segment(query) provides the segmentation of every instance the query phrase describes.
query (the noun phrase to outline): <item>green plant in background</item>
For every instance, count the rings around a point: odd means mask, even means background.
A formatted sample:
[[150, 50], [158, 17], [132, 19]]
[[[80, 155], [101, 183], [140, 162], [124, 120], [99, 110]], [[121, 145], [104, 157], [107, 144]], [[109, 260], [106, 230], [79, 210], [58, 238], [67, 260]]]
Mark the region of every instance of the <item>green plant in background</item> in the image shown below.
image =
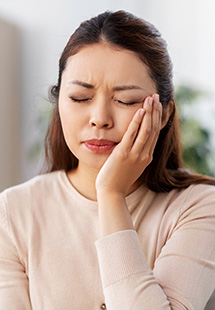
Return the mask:
[[211, 149], [210, 146], [210, 133], [205, 127], [204, 129], [196, 118], [195, 120], [194, 114], [191, 110], [194, 104], [199, 97], [204, 96], [204, 93], [189, 87], [183, 86], [179, 86], [176, 91], [176, 99], [178, 107], [182, 122], [181, 121], [182, 148], [185, 167], [193, 171], [204, 174], [208, 175], [213, 176], [212, 169], [210, 166]]

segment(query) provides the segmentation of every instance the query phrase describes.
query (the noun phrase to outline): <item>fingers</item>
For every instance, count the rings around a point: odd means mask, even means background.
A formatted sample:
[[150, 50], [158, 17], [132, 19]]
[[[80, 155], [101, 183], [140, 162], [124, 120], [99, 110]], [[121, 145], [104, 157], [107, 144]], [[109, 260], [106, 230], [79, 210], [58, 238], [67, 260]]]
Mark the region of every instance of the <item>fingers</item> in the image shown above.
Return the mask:
[[132, 147], [137, 135], [142, 121], [145, 114], [145, 110], [143, 109], [138, 109], [129, 125], [127, 130], [125, 133], [121, 142], [121, 147], [122, 147], [121, 151], [130, 151], [130, 150]]
[[152, 116], [152, 131], [150, 136], [147, 142], [148, 146], [148, 153], [150, 158], [152, 159], [153, 154], [159, 135], [161, 129], [162, 111], [162, 106], [160, 102], [159, 101], [159, 96], [157, 95], [153, 95], [154, 103], [154, 112]]
[[137, 155], [135, 158], [140, 157], [143, 161], [148, 158], [148, 160], [152, 159], [153, 152], [158, 138], [161, 127], [162, 110], [162, 106], [159, 100], [159, 95], [155, 94], [151, 97], [147, 97], [144, 102], [143, 109], [139, 109], [135, 114], [125, 133], [121, 142], [121, 149], [120, 147], [121, 152], [127, 154], [130, 152]]
[[133, 147], [133, 151], [136, 152], [140, 152], [144, 146], [148, 139], [150, 134], [151, 134], [152, 122], [153, 101], [153, 98], [148, 96], [144, 102], [144, 108], [145, 112], [144, 119], [143, 118], [137, 137], [136, 135], [136, 140], [134, 145]]
[[136, 137], [136, 140], [133, 146], [133, 151], [139, 153], [141, 156], [141, 152], [145, 152], [144, 153], [143, 155], [147, 157], [147, 156], [152, 157], [153, 152], [158, 138], [161, 127], [162, 107], [161, 103], [159, 101], [159, 95], [156, 94], [151, 97], [148, 97], [146, 101], [144, 103], [145, 115], [140, 127], [138, 134]]

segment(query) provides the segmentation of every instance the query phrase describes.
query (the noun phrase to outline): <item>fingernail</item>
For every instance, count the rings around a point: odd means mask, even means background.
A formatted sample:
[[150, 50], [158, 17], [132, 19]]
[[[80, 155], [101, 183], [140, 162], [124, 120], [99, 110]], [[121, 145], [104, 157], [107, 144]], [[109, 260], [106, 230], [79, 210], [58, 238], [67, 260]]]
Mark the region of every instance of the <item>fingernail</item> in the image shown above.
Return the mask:
[[144, 112], [145, 112], [144, 109], [140, 109], [139, 112], [140, 116], [143, 116]]
[[154, 98], [156, 102], [159, 102], [159, 95], [157, 94], [155, 94]]
[[153, 101], [153, 100], [150, 96], [148, 100], [149, 105], [152, 105]]

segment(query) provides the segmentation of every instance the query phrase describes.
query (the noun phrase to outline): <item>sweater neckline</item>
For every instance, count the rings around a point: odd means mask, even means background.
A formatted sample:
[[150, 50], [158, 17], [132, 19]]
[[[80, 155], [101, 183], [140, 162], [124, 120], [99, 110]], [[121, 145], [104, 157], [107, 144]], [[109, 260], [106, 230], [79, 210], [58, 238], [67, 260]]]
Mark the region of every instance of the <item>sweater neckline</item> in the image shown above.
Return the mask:
[[[69, 180], [67, 175], [65, 171], [64, 170], [60, 170], [59, 173], [59, 178], [63, 187], [64, 187], [69, 195], [72, 195], [73, 199], [75, 199], [79, 201], [79, 202], [82, 201], [85, 206], [88, 206], [93, 208], [98, 207], [98, 202], [96, 201], [91, 200], [85, 197], [76, 190]], [[126, 201], [129, 209], [130, 209], [141, 199], [148, 189], [143, 185], [141, 184], [138, 188], [126, 197]]]

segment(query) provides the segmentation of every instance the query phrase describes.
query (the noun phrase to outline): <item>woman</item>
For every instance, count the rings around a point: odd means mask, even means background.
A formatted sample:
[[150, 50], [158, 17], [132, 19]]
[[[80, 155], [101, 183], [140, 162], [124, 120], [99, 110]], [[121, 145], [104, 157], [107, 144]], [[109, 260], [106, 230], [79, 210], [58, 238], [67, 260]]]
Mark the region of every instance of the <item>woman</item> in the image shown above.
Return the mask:
[[158, 32], [152, 25], [125, 12], [120, 11], [115, 13], [107, 12], [81, 24], [69, 40], [60, 58], [58, 83], [51, 90], [54, 109], [46, 140], [46, 151], [48, 167], [47, 173], [2, 193], [0, 203], [0, 301], [2, 310], [52, 309], [134, 309], [204, 309], [215, 287], [215, 179], [192, 174], [183, 169], [178, 130], [178, 122], [172, 82], [172, 67], [165, 43]]

